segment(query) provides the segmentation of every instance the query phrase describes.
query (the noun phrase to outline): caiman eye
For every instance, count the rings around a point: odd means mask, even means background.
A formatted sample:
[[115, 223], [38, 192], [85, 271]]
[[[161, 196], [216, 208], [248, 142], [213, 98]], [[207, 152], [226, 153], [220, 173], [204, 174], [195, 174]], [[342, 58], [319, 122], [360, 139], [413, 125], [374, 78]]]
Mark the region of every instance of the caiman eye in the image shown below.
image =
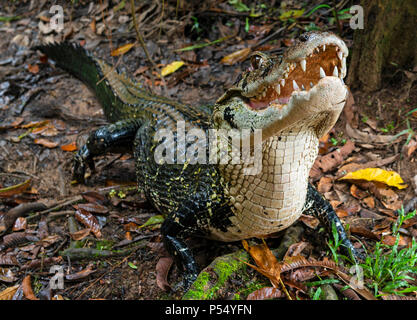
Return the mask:
[[259, 55], [253, 54], [250, 59], [251, 65], [254, 70], [258, 69], [264, 61], [263, 62], [263, 58]]
[[253, 70], [259, 69], [271, 63], [271, 58], [266, 54], [262, 52], [255, 52], [250, 56], [251, 68]]

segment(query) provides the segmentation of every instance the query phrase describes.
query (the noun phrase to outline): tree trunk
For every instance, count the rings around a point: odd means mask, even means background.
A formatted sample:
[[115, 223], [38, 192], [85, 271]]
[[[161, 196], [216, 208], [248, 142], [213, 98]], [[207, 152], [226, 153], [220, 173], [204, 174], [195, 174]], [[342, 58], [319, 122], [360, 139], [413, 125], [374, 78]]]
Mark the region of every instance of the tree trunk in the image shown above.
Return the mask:
[[364, 10], [364, 28], [355, 30], [353, 51], [349, 71], [347, 82], [352, 88], [359, 87], [366, 91], [374, 91], [380, 89], [382, 84], [382, 74], [387, 73], [398, 68], [412, 70], [417, 64], [417, 5], [416, 0], [362, 0], [361, 5]]

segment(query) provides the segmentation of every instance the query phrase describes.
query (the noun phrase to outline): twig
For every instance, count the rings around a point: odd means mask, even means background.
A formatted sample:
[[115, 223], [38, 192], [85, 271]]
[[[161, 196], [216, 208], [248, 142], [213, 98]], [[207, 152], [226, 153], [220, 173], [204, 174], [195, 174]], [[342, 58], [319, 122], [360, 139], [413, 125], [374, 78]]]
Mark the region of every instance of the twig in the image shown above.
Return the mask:
[[150, 56], [150, 55], [145, 44], [142, 36], [139, 30], [136, 19], [136, 16], [134, 0], [130, 0], [131, 7], [131, 11], [133, 22], [135, 29], [137, 37], [147, 57], [147, 58], [152, 65], [152, 66], [156, 68], [156, 64], [155, 63]]

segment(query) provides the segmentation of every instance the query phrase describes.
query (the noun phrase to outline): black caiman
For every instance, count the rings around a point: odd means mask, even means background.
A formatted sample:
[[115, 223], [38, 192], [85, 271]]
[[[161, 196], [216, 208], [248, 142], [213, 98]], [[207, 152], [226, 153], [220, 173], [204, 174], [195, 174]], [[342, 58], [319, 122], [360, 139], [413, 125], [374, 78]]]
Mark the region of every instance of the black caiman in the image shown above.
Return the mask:
[[[346, 74], [347, 47], [339, 37], [329, 32], [310, 32], [301, 35], [282, 57], [273, 58], [264, 53], [256, 52], [252, 54], [250, 68], [209, 108], [183, 104], [148, 92], [136, 82], [76, 44], [66, 43], [42, 45], [35, 47], [55, 61], [56, 65], [83, 81], [95, 92], [110, 124], [91, 133], [85, 145], [76, 153], [74, 161], [74, 178], [82, 183], [87, 166], [94, 170], [94, 158], [107, 153], [133, 152], [138, 185], [155, 208], [167, 216], [161, 228], [165, 246], [184, 270], [184, 281], [186, 288], [196, 279], [199, 269], [184, 239], [191, 235], [223, 241], [235, 241], [252, 237], [263, 237], [287, 228], [303, 214], [314, 214], [330, 230], [335, 226], [345, 247], [357, 255], [331, 205], [308, 182], [309, 172], [318, 153], [318, 141], [335, 123], [345, 103], [348, 91], [343, 81]], [[226, 153], [216, 162], [206, 161], [213, 153], [207, 147], [197, 162], [195, 156], [201, 149], [195, 147], [198, 136], [204, 133], [207, 138], [214, 129], [220, 132], [236, 131], [249, 132], [237, 139], [250, 141], [249, 156], [260, 151], [260, 162], [253, 172], [254, 165], [248, 161], [238, 161], [231, 154], [230, 139], [226, 139]], [[194, 139], [183, 138], [184, 132], [193, 132]], [[261, 129], [261, 138], [255, 147], [256, 135]]]

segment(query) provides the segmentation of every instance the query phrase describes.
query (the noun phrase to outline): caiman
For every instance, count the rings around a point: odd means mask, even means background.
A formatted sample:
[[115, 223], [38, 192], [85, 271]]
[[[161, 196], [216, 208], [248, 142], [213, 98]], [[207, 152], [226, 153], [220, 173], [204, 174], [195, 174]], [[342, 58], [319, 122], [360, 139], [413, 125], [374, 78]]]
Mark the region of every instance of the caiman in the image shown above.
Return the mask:
[[[184, 283], [187, 288], [197, 277], [199, 269], [185, 240], [189, 236], [203, 237], [228, 242], [254, 237], [261, 238], [289, 227], [304, 213], [316, 216], [330, 230], [334, 225], [344, 245], [355, 257], [356, 253], [340, 221], [331, 206], [308, 181], [309, 172], [318, 153], [319, 140], [335, 123], [345, 103], [348, 92], [345, 84], [347, 48], [343, 40], [329, 32], [308, 32], [298, 37], [292, 47], [288, 48], [282, 57], [274, 58], [258, 51], [251, 55], [249, 69], [210, 107], [187, 105], [150, 93], [137, 83], [105, 62], [97, 58], [77, 44], [67, 43], [41, 45], [36, 47], [60, 67], [84, 82], [94, 91], [110, 124], [102, 127], [91, 133], [86, 143], [76, 154], [74, 160], [74, 178], [82, 183], [87, 166], [94, 170], [94, 158], [107, 153], [133, 152], [138, 185], [154, 208], [166, 216], [160, 231], [166, 248], [184, 270]], [[232, 131], [249, 132], [246, 136], [240, 135], [240, 140], [255, 144], [257, 132], [261, 131], [261, 139], [248, 150], [250, 155], [260, 152], [260, 163], [255, 171], [247, 170], [254, 164], [237, 160], [231, 154], [230, 139], [226, 139], [226, 156], [214, 163], [207, 161], [211, 153], [207, 150], [196, 162], [196, 138], [203, 133], [207, 138], [214, 129], [224, 132]], [[185, 133], [194, 132], [193, 139], [179, 137]]]

